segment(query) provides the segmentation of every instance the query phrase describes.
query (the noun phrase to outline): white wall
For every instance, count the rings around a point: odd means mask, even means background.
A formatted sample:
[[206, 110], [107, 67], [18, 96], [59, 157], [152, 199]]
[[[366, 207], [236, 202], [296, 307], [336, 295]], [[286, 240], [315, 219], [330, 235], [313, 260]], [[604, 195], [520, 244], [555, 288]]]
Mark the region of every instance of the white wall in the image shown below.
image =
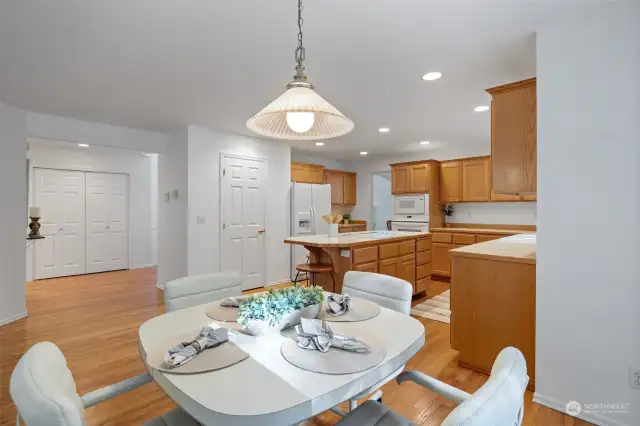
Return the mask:
[[[291, 152], [289, 146], [279, 142], [267, 142], [236, 135], [217, 132], [205, 128], [190, 126], [188, 132], [189, 161], [188, 168], [189, 207], [188, 218], [189, 239], [188, 246], [188, 270], [190, 275], [219, 271], [220, 227], [219, 207], [220, 203], [220, 159], [222, 153], [266, 159], [268, 163], [268, 188], [266, 230], [266, 274], [267, 284], [278, 283], [289, 279], [289, 246], [282, 241], [289, 236], [289, 197]], [[206, 224], [196, 224], [196, 215], [206, 215]]]
[[151, 265], [158, 265], [158, 205], [160, 197], [159, 196], [159, 178], [158, 167], [159, 161], [158, 154], [150, 153], [152, 154], [148, 154], [150, 163], [150, 176], [149, 176], [151, 185], [149, 202], [151, 211], [151, 236], [152, 243]]
[[[124, 173], [129, 175], [129, 216], [130, 220], [129, 227], [130, 236], [129, 255], [131, 269], [146, 267], [154, 265], [153, 256], [153, 242], [152, 231], [153, 215], [157, 213], [150, 202], [152, 189], [151, 172], [151, 158], [139, 152], [119, 149], [95, 147], [85, 148], [77, 148], [72, 144], [58, 143], [51, 146], [36, 142], [31, 142], [28, 154], [31, 169], [35, 167], [99, 172]], [[31, 170], [31, 184], [29, 190], [29, 199], [32, 205], [34, 200], [33, 175]], [[33, 268], [27, 267], [27, 281], [33, 280]], [[26, 253], [28, 266], [33, 260], [33, 249]]]
[[0, 246], [0, 325], [13, 321], [26, 316], [25, 269], [25, 263], [26, 227], [28, 223], [27, 212], [27, 194], [25, 112], [6, 106], [0, 103], [0, 191], [2, 198], [0, 205], [0, 222], [3, 228], [2, 239]]
[[167, 137], [163, 134], [128, 128], [50, 115], [27, 112], [26, 120], [27, 136], [64, 141], [84, 143], [149, 152], [164, 152], [167, 148]]
[[291, 151], [291, 161], [305, 163], [322, 165], [327, 168], [332, 170], [351, 171], [351, 165], [346, 162], [319, 156], [298, 151]]
[[454, 203], [454, 215], [447, 218], [447, 223], [499, 224], [520, 225], [536, 225], [536, 202], [502, 202], [486, 203]]
[[[188, 233], [187, 222], [188, 200], [188, 133], [186, 127], [177, 130], [168, 136], [167, 150], [165, 154], [160, 154], [158, 158], [159, 191], [158, 218], [158, 286], [163, 287], [165, 282], [188, 275]], [[167, 202], [164, 197], [165, 192], [171, 194], [170, 198]], [[178, 197], [173, 193], [178, 190]]]
[[628, 384], [628, 367], [640, 368], [640, 346], [638, 258], [638, 103], [638, 16], [638, 2], [621, 1], [555, 22], [539, 30], [537, 38], [538, 93], [538, 218], [536, 352], [536, 400], [562, 411], [569, 400], [584, 403], [630, 403], [630, 413], [582, 414], [600, 425], [640, 425], [640, 391], [633, 391]]

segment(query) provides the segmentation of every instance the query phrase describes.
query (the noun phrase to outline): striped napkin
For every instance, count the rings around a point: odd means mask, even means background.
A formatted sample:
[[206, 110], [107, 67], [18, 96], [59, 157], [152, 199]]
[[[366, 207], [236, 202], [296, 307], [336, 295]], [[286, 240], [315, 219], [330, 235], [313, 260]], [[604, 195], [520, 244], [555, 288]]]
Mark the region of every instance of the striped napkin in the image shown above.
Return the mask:
[[214, 328], [206, 326], [202, 328], [198, 336], [193, 340], [189, 342], [182, 342], [169, 349], [164, 358], [165, 365], [172, 368], [181, 366], [190, 361], [199, 353], [206, 349], [218, 346], [228, 341], [228, 330], [225, 328]]
[[226, 307], [234, 307], [238, 308], [241, 304], [245, 302], [250, 296], [246, 295], [243, 296], [229, 297], [224, 298], [220, 303], [221, 306]]
[[328, 352], [331, 347], [343, 350], [360, 353], [366, 353], [370, 352], [369, 346], [365, 343], [352, 337], [345, 336], [334, 334], [326, 321], [314, 319], [301, 318], [301, 324], [296, 326], [297, 338], [297, 346], [304, 349], [315, 350], [322, 352]]

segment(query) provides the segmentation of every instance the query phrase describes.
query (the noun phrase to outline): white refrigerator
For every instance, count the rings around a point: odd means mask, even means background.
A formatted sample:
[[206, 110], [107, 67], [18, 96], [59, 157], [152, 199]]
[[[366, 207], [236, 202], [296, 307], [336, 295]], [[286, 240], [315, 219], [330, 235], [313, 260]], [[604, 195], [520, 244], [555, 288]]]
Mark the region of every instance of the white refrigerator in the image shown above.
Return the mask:
[[[291, 236], [317, 235], [328, 234], [328, 226], [321, 217], [325, 215], [331, 214], [331, 189], [330, 185], [313, 184], [293, 182], [291, 186]], [[291, 245], [291, 280], [295, 279], [296, 271], [295, 267], [298, 264], [306, 263], [308, 252], [303, 246], [295, 245]], [[301, 273], [299, 279], [303, 277]]]

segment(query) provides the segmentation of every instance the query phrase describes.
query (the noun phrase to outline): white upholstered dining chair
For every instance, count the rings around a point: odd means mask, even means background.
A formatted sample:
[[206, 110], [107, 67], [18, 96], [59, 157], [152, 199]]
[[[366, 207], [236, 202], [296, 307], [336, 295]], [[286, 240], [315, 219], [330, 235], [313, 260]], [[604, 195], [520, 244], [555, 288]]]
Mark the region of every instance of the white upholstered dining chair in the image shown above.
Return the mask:
[[[26, 426], [85, 426], [84, 409], [130, 391], [147, 383], [148, 375], [138, 376], [91, 392], [81, 397], [77, 394], [75, 382], [71, 372], [68, 368], [65, 357], [57, 346], [50, 342], [42, 342], [33, 346], [22, 356], [12, 374], [10, 382], [10, 393], [18, 411], [16, 423], [19, 426], [21, 418]], [[195, 426], [200, 425], [183, 411], [178, 408], [148, 422], [144, 426]]]
[[[411, 381], [459, 404], [445, 419], [440, 426], [516, 426], [522, 424], [524, 412], [524, 394], [529, 380], [525, 360], [521, 352], [517, 348], [509, 347], [502, 350], [494, 362], [489, 379], [484, 385], [473, 394], [469, 394], [434, 378], [416, 371], [403, 372], [397, 380], [400, 384], [406, 381]], [[367, 401], [338, 422], [336, 426], [410, 426], [414, 424], [382, 404], [372, 401]]]
[[[379, 305], [406, 315], [410, 315], [412, 296], [412, 285], [407, 281], [389, 276], [380, 274], [356, 271], [348, 271], [344, 277], [342, 294], [347, 293], [351, 296], [369, 300], [375, 302]], [[370, 395], [369, 399], [381, 401], [382, 395], [381, 387], [399, 375], [404, 370], [404, 365], [381, 381], [357, 395], [349, 401], [349, 409], [350, 411], [356, 408], [358, 399], [362, 399]]]
[[242, 293], [240, 276], [236, 273], [232, 272], [216, 273], [192, 276], [182, 278], [167, 282], [164, 288], [164, 292], [166, 311], [169, 312], [215, 301], [227, 297], [238, 296]]

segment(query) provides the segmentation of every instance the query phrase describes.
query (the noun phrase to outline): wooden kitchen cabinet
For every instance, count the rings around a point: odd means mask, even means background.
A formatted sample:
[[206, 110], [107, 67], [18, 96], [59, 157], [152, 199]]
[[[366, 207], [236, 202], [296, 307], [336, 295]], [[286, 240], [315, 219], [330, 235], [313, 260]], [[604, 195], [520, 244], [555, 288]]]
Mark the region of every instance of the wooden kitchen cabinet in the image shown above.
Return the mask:
[[491, 190], [491, 194], [490, 197], [491, 201], [521, 201], [521, 197], [519, 195], [515, 194], [501, 194], [494, 191], [496, 190]]
[[490, 201], [491, 184], [490, 179], [491, 174], [490, 167], [491, 161], [487, 158], [479, 158], [481, 159], [466, 160], [462, 162], [463, 201], [474, 202], [485, 202]]
[[454, 245], [450, 243], [439, 243], [433, 242], [432, 247], [432, 274], [445, 277], [451, 277], [451, 256], [449, 250], [453, 249]]
[[347, 205], [355, 205], [357, 200], [356, 193], [357, 189], [357, 184], [356, 173], [344, 172], [343, 177], [343, 200], [342, 204]]
[[374, 273], [378, 273], [378, 263], [379, 262], [375, 261], [374, 262], [366, 263], [354, 266], [353, 269], [354, 270], [358, 271]]
[[428, 193], [430, 188], [429, 181], [430, 183], [429, 164], [427, 163], [420, 164], [415, 164], [409, 165], [408, 173], [409, 187], [409, 191], [407, 192], [421, 194]]
[[324, 183], [331, 185], [331, 204], [350, 205], [356, 205], [356, 187], [357, 185], [355, 173], [332, 170], [324, 170]]
[[492, 95], [491, 114], [491, 145], [492, 167], [492, 187], [498, 194], [514, 194], [527, 195], [537, 192], [537, 153], [536, 78], [525, 80], [493, 88], [486, 90]]
[[291, 181], [296, 182], [318, 184], [322, 184], [324, 181], [324, 166], [304, 163], [299, 163], [291, 162]]
[[391, 259], [380, 260], [378, 266], [378, 273], [395, 277], [398, 277], [399, 269], [399, 265], [398, 258], [389, 258]]
[[463, 194], [463, 165], [462, 161], [453, 161], [451, 162], [445, 162], [441, 163], [440, 173], [441, 185], [440, 191], [441, 193], [440, 201], [447, 203], [462, 202]]
[[415, 265], [415, 254], [410, 254], [398, 258], [398, 275], [395, 277], [405, 280], [415, 286], [416, 263]]
[[391, 165], [392, 177], [392, 194], [403, 194], [409, 192], [409, 165]]

